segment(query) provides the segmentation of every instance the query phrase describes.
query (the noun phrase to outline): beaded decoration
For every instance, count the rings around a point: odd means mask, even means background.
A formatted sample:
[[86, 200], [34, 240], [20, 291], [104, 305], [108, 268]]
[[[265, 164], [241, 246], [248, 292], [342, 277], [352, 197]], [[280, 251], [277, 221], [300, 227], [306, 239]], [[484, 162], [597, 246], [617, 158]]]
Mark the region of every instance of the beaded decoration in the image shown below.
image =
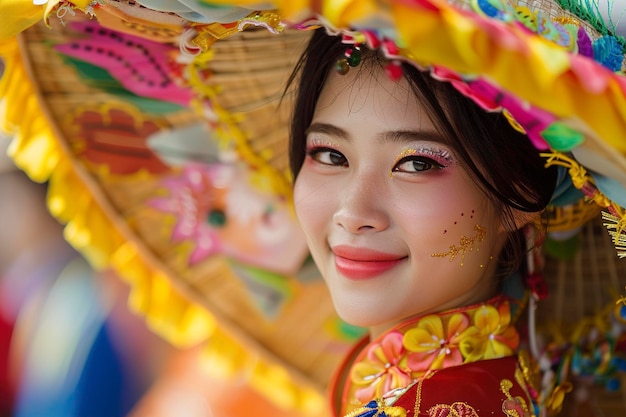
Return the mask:
[[361, 60], [361, 46], [357, 44], [349, 47], [345, 50], [344, 57], [337, 60], [336, 65], [336, 71], [341, 75], [346, 75], [349, 71], [350, 67], [356, 67], [360, 64]]

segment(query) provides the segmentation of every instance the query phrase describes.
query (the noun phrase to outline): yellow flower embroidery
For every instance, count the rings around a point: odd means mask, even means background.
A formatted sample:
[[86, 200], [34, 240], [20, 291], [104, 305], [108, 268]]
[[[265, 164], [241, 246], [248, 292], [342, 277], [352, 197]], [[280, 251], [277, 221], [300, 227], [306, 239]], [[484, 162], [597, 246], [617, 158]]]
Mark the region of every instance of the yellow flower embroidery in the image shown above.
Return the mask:
[[[348, 405], [344, 411], [349, 412], [377, 398], [384, 398], [386, 394], [407, 387], [427, 376], [430, 372], [481, 360], [499, 358], [512, 355], [519, 343], [519, 337], [515, 328], [511, 323], [510, 302], [504, 298], [498, 298], [488, 303], [438, 314], [432, 314], [407, 322], [400, 327], [386, 334], [379, 340], [371, 343], [356, 360], [352, 366], [349, 378]], [[457, 408], [441, 409], [441, 416], [472, 416], [471, 411], [456, 403]], [[458, 414], [462, 409], [464, 414]]]
[[444, 319], [437, 315], [429, 315], [420, 320], [416, 327], [406, 332], [404, 339], [404, 347], [410, 352], [407, 357], [407, 364], [415, 377], [428, 370], [459, 365], [464, 362], [459, 347], [462, 340], [462, 334], [469, 326], [470, 321], [467, 315], [460, 312]]
[[511, 317], [509, 307], [506, 303], [496, 307], [489, 305], [484, 305], [477, 309], [473, 317], [473, 325], [463, 332], [461, 339], [460, 349], [466, 363], [484, 359], [492, 359], [507, 356], [512, 354], [519, 344], [519, 336], [514, 327], [510, 326]]

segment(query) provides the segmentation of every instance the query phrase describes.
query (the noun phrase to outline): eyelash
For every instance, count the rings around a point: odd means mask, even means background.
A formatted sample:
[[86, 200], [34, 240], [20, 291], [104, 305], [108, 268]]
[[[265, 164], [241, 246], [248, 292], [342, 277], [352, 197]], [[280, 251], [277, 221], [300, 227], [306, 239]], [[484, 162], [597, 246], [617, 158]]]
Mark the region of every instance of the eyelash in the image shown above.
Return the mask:
[[[320, 146], [316, 146], [318, 147], [313, 147], [309, 148], [306, 152], [308, 157], [312, 158], [316, 162], [323, 165], [330, 166], [347, 166], [347, 160], [344, 155], [340, 152], [332, 148]], [[329, 159], [333, 154], [341, 157], [345, 162], [341, 164], [337, 163], [332, 163], [324, 162], [319, 159], [319, 155], [325, 152], [329, 153]]]
[[[440, 170], [446, 168], [446, 166], [435, 160], [431, 158], [425, 156], [419, 155], [411, 155], [401, 159], [396, 163], [392, 169], [392, 172], [403, 172], [412, 173], [430, 171], [428, 170], [435, 169]], [[414, 171], [402, 171], [398, 168], [406, 163], [411, 161], [415, 162], [419, 162], [424, 165], [428, 165], [427, 169], [423, 169]]]
[[[407, 173], [414, 173], [430, 171], [432, 168], [439, 170], [446, 168], [447, 166], [431, 158], [420, 155], [411, 155], [400, 159], [392, 168], [392, 172]], [[327, 166], [347, 166], [347, 160], [343, 154], [335, 149], [323, 146], [318, 146], [309, 148], [306, 153], [311, 159], [320, 164]], [[418, 162], [427, 166], [426, 169], [417, 169], [414, 171], [404, 171], [400, 170], [400, 166], [410, 161]], [[328, 152], [330, 162], [325, 162], [320, 159], [320, 154]], [[331, 158], [334, 156], [341, 158], [344, 162], [333, 162]]]

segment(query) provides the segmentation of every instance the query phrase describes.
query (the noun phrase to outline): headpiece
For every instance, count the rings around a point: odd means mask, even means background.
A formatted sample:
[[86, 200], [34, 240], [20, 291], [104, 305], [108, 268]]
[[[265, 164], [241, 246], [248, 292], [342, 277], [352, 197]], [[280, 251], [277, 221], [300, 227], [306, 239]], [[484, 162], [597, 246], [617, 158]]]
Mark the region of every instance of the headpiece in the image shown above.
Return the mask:
[[[556, 296], [550, 317], [569, 315], [568, 305], [594, 320], [578, 327], [587, 337], [584, 346], [563, 338], [551, 358], [567, 358], [576, 374], [614, 382], [617, 356], [624, 332], [613, 332], [626, 314], [614, 311], [626, 281], [626, 266], [616, 258], [626, 256], [626, 79], [624, 72], [625, 41], [598, 2], [582, 1], [449, 0], [310, 2], [199, 1], [51, 0], [34, 4], [29, 0], [14, 0], [0, 3], [2, 16], [16, 16], [0, 28], [0, 55], [7, 65], [0, 86], [5, 130], [18, 134], [9, 151], [18, 165], [37, 181], [50, 181], [49, 209], [66, 224], [66, 238], [97, 267], [115, 269], [132, 287], [130, 302], [160, 333], [182, 346], [210, 340], [209, 350], [219, 358], [225, 372], [249, 371], [253, 385], [284, 406], [318, 412], [325, 380], [360, 332], [338, 320], [293, 220], [290, 204], [290, 178], [287, 168], [287, 124], [292, 97], [282, 97], [283, 88], [313, 28], [322, 27], [346, 43], [345, 56], [338, 58], [337, 71], [344, 73], [359, 65], [362, 48], [378, 49], [389, 61], [387, 72], [392, 79], [401, 76], [401, 62], [411, 63], [452, 86], [488, 111], [503, 112], [515, 128], [525, 133], [549, 165], [560, 166], [562, 176], [549, 211], [552, 232], [544, 248], [554, 257], [544, 262]], [[594, 354], [611, 351], [598, 359]]]

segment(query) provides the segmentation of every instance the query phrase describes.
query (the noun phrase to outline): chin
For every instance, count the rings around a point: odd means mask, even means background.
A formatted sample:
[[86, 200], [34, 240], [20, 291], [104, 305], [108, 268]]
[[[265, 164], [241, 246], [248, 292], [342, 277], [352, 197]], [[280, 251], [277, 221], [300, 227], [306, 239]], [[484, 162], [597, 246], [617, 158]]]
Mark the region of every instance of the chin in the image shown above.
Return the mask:
[[379, 313], [380, 309], [375, 307], [371, 308], [354, 308], [354, 306], [346, 307], [342, 308], [335, 303], [335, 309], [342, 320], [353, 326], [368, 328], [379, 326], [386, 323], [395, 322], [394, 318], [382, 316]]

